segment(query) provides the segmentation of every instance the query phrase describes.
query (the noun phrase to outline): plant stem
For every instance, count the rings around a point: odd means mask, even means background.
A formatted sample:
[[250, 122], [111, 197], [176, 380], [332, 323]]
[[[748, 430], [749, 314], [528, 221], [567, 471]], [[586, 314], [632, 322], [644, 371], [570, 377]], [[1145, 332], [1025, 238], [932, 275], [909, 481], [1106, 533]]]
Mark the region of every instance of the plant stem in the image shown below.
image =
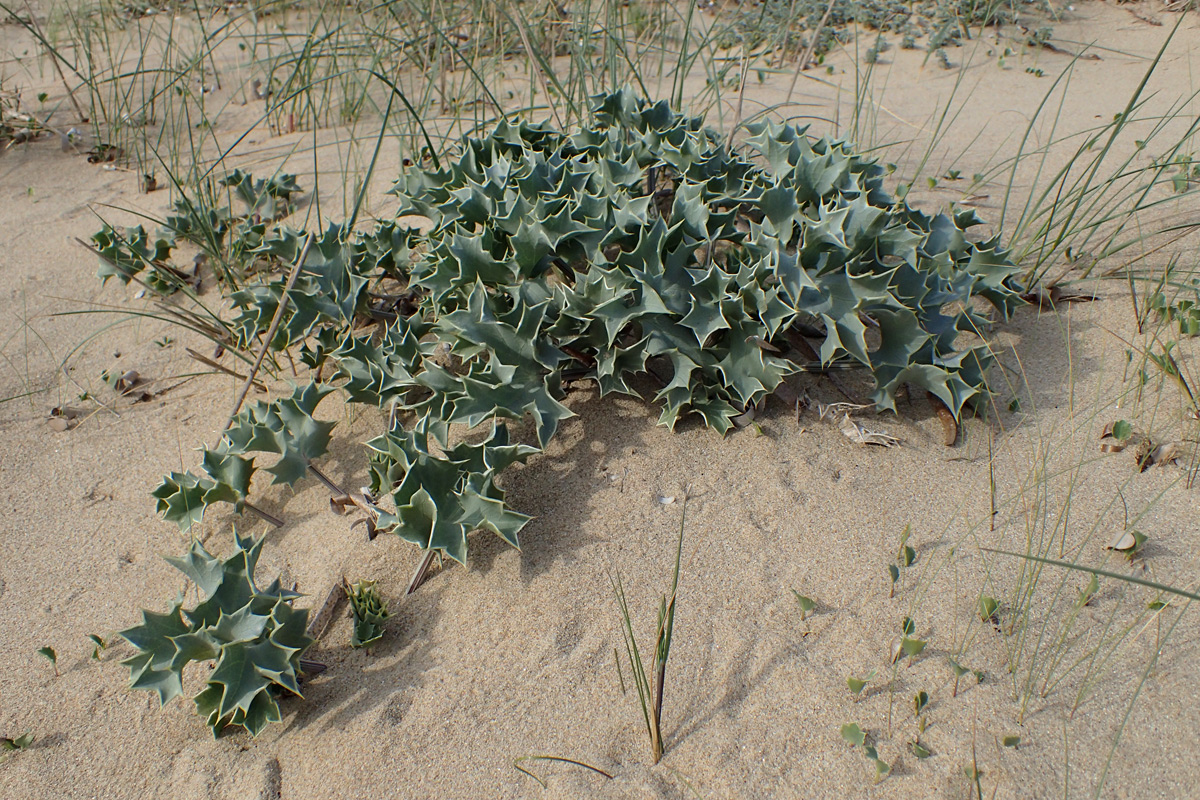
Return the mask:
[[305, 261], [313, 240], [313, 235], [310, 231], [306, 236], [300, 253], [290, 272], [277, 309], [264, 339], [262, 347], [245, 382], [239, 392], [235, 405], [223, 430], [228, 430], [232, 425], [240, 409], [270, 346], [288, 304], [289, 294], [294, 285], [302, 266]]
[[406, 594], [409, 595], [415, 592], [425, 581], [432, 564], [436, 551], [432, 548], [427, 550], [422, 560], [415, 571], [410, 581]]
[[283, 520], [270, 514], [247, 501], [243, 501], [243, 506], [246, 510], [250, 511], [265, 521], [276, 527], [281, 527], [285, 524]]

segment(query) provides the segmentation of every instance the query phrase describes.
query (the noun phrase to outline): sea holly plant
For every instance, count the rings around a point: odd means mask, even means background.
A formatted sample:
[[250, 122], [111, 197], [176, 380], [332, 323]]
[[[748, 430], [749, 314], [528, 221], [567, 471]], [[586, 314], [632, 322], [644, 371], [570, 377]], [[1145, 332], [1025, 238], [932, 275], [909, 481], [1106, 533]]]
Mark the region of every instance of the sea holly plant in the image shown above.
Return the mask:
[[[593, 380], [602, 394], [638, 394], [630, 377], [642, 372], [658, 385], [651, 398], [665, 427], [693, 415], [721, 435], [742, 422], [790, 375], [856, 363], [872, 376], [876, 407], [894, 411], [897, 392], [910, 385], [929, 391], [955, 415], [985, 397], [992, 358], [984, 337], [989, 321], [977, 300], [987, 301], [1005, 319], [1021, 301], [1016, 269], [996, 239], [974, 240], [969, 230], [981, 221], [972, 212], [926, 215], [886, 192], [883, 168], [839, 140], [817, 139], [790, 125], [756, 122], [742, 150], [696, 118], [620, 91], [596, 98], [590, 125], [573, 132], [509, 117], [484, 136], [466, 138], [434, 168], [408, 166], [390, 191], [398, 198], [397, 217], [364, 234], [334, 224], [315, 237], [289, 291], [285, 267], [300, 255], [305, 234], [275, 221], [297, 188], [290, 179], [264, 183], [236, 173], [226, 183], [246, 208], [199, 220], [194, 202], [169, 222], [176, 235], [196, 241], [202, 224], [223, 236], [238, 225], [242, 250], [262, 259], [260, 270], [244, 270], [231, 297], [236, 313], [227, 347], [280, 354], [297, 349], [311, 382], [288, 398], [255, 405], [202, 458], [200, 473], [172, 473], [155, 492], [160, 512], [187, 530], [217, 501], [244, 508], [255, 468], [249, 453], [276, 453], [275, 482], [297, 483], [329, 444], [330, 424], [313, 421], [315, 402], [337, 387], [351, 403], [378, 407], [389, 421], [383, 434], [368, 444], [373, 496], [363, 503], [373, 527], [459, 561], [466, 561], [468, 533], [487, 528], [515, 546], [527, 517], [507, 508], [498, 480], [504, 468], [546, 447], [571, 412], [564, 402], [567, 385]], [[508, 424], [530, 419], [534, 444], [510, 444]], [[463, 431], [480, 426], [493, 431], [487, 443], [463, 445]]]
[[166, 613], [142, 611], [143, 622], [118, 634], [140, 651], [123, 662], [131, 670], [131, 688], [156, 691], [162, 704], [183, 694], [182, 675], [189, 662], [215, 661], [203, 688], [193, 699], [197, 710], [217, 737], [229, 726], [240, 727], [257, 736], [269, 722], [282, 719], [277, 697], [282, 694], [300, 695], [298, 680], [300, 655], [314, 642], [306, 633], [308, 610], [294, 610], [291, 602], [300, 595], [282, 588], [277, 580], [261, 590], [256, 584], [254, 572], [264, 541], [236, 536], [236, 552], [224, 560], [214, 557], [196, 540], [183, 558], [167, 558], [170, 563], [192, 580], [207, 598], [191, 609], [184, 609], [182, 596], [171, 603]]
[[205, 507], [220, 501], [232, 503], [240, 510], [249, 491], [251, 478], [256, 469], [252, 460], [241, 455], [250, 452], [278, 453], [280, 457], [267, 471], [274, 475], [274, 483], [293, 485], [306, 473], [311, 460], [326, 452], [335, 423], [317, 421], [311, 417], [320, 401], [333, 390], [330, 386], [311, 383], [301, 387], [295, 387], [291, 396], [270, 402], [255, 402], [237, 414], [215, 448], [203, 450], [202, 465], [203, 475], [171, 472], [151, 494], [157, 499], [157, 509], [166, 519], [177, 523], [185, 532], [202, 519]]
[[[126, 284], [135, 279], [144, 282], [147, 288], [163, 297], [174, 293], [184, 281], [198, 277], [198, 261], [185, 265], [172, 265], [170, 259], [180, 239], [200, 247], [206, 256], [226, 266], [234, 260], [231, 256], [260, 251], [269, 258], [270, 252], [262, 249], [265, 233], [278, 219], [290, 212], [293, 196], [301, 191], [293, 175], [279, 173], [267, 179], [256, 179], [250, 173], [235, 170], [221, 178], [207, 180], [200, 190], [190, 195], [182, 191], [162, 225], [155, 232], [147, 232], [141, 225], [119, 229], [106, 223], [91, 239], [91, 247], [100, 260], [98, 275], [104, 282], [113, 276]], [[243, 277], [219, 269], [219, 277], [234, 284]], [[229, 194], [239, 202], [221, 202], [221, 193]]]
[[[120, 229], [104, 223], [101, 230], [91, 237], [93, 246], [100, 260], [98, 275], [102, 282], [114, 277], [126, 285], [136, 276], [149, 268], [154, 275], [159, 270], [168, 269], [167, 261], [175, 244], [174, 237], [167, 232], [147, 233], [142, 225]], [[165, 282], [160, 282], [155, 286], [164, 294], [169, 294], [170, 290]]]
[[508, 444], [507, 426], [496, 424], [489, 439], [477, 445], [461, 443], [439, 454], [430, 447], [428, 415], [414, 431], [393, 430], [367, 444], [371, 449], [372, 494], [388, 492], [396, 511], [380, 513], [377, 525], [394, 530], [400, 537], [425, 549], [441, 552], [464, 564], [467, 554], [467, 534], [474, 530], [490, 530], [513, 546], [518, 546], [518, 533], [531, 518], [506, 508], [504, 492], [495, 483], [495, 473], [537, 451], [529, 446]]
[[385, 629], [385, 624], [390, 615], [385, 602], [379, 594], [375, 581], [361, 580], [351, 584], [345, 582], [343, 589], [350, 604], [353, 620], [352, 646], [356, 648], [367, 647], [382, 639]]

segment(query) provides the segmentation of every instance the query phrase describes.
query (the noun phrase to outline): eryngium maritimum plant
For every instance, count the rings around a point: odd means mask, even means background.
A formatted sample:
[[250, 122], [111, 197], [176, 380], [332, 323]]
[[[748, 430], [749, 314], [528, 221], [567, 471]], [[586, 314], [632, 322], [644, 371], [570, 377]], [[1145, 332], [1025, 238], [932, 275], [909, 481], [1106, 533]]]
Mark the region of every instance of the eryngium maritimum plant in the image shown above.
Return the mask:
[[[995, 239], [973, 243], [966, 231], [980, 221], [972, 211], [928, 216], [885, 193], [882, 169], [840, 141], [810, 138], [803, 129], [766, 122], [752, 126], [745, 154], [694, 117], [619, 92], [597, 99], [592, 127], [571, 133], [508, 118], [486, 137], [463, 139], [456, 156], [434, 169], [409, 167], [391, 190], [400, 200], [397, 218], [360, 237], [332, 225], [309, 254], [272, 349], [301, 345], [301, 361], [315, 369], [325, 364], [350, 401], [378, 406], [398, 423], [369, 445], [378, 528], [464, 561], [468, 532], [487, 527], [515, 546], [526, 518], [507, 509], [494, 479], [503, 468], [537, 450], [508, 443], [506, 420], [532, 419], [538, 447], [544, 447], [571, 412], [562, 402], [564, 378], [595, 380], [602, 393], [634, 393], [628, 377], [647, 370], [659, 379], [660, 424], [671, 426], [692, 412], [721, 434], [791, 374], [840, 362], [860, 365], [872, 374], [876, 406], [894, 410], [897, 390], [909, 383], [937, 396], [955, 414], [987, 393], [985, 376], [993, 360], [982, 336], [988, 324], [974, 300], [985, 298], [1005, 319], [1020, 302], [1014, 267]], [[248, 450], [280, 453], [275, 479], [292, 483], [327, 442], [328, 428], [310, 418], [316, 402], [279, 401], [231, 431], [204, 460], [205, 478], [176, 474], [156, 492], [162, 512], [186, 528], [215, 500], [244, 502], [252, 466], [239, 455]], [[262, 337], [282, 295], [284, 277], [277, 273], [236, 293], [238, 339], [244, 347]], [[282, 263], [299, 251], [300, 233], [278, 226], [262, 236], [260, 249]], [[492, 440], [452, 446], [451, 426], [493, 424]], [[294, 395], [316, 401], [327, 388], [315, 385]], [[374, 319], [376, 332], [354, 334], [354, 324]]]
[[300, 655], [314, 642], [306, 633], [308, 610], [293, 610], [291, 603], [298, 595], [282, 588], [277, 580], [263, 590], [256, 587], [253, 573], [264, 541], [236, 537], [237, 552], [222, 562], [194, 540], [186, 556], [167, 560], [196, 583], [207, 599], [191, 609], [182, 609], [182, 597], [174, 601], [164, 615], [144, 610], [142, 624], [119, 633], [140, 652], [122, 662], [131, 668], [131, 688], [157, 691], [162, 704], [183, 694], [182, 676], [184, 668], [193, 661], [216, 661], [203, 690], [193, 697], [198, 713], [205, 718], [215, 737], [229, 726], [239, 726], [257, 736], [269, 722], [281, 720], [277, 694], [282, 691], [300, 696], [297, 680]]

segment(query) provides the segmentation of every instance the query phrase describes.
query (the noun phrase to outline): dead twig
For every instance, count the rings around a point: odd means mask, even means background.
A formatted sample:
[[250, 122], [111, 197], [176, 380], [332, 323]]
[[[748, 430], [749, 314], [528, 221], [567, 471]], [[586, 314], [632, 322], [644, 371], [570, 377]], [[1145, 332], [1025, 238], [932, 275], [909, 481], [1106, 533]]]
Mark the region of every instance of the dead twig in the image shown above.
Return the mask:
[[818, 25], [813, 31], [809, 42], [799, 62], [787, 95], [787, 104], [790, 102], [800, 75], [806, 68], [816, 49], [820, 34], [826, 24], [835, 4], [836, 0], [829, 0], [828, 5]]
[[313, 240], [313, 236], [310, 231], [306, 236], [300, 253], [290, 272], [278, 306], [264, 339], [262, 346], [246, 380], [239, 392], [235, 405], [223, 430], [228, 430], [232, 425], [240, 409], [270, 346], [272, 340], [288, 305], [289, 295], [305, 261]]
[[[241, 380], [246, 380], [247, 376], [243, 375], [208, 358], [189, 347], [184, 349], [188, 355], [195, 360], [211, 368]], [[253, 384], [254, 388], [261, 392], [266, 392], [266, 386], [260, 382], [254, 380]]]

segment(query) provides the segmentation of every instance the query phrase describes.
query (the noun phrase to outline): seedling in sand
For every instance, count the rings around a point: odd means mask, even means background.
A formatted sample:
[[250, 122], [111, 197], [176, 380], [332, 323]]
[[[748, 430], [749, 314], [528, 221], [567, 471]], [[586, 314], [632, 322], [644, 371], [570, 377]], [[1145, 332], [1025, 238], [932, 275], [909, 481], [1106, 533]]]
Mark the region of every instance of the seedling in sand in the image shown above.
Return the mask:
[[910, 663], [925, 650], [927, 642], [913, 636], [915, 625], [911, 618], [905, 617], [902, 623], [901, 637], [893, 643], [891, 660], [894, 664], [902, 655], [908, 655]]
[[651, 745], [653, 763], [657, 764], [663, 755], [664, 745], [661, 730], [661, 718], [667, 666], [673, 632], [676, 600], [679, 582], [687, 499], [685, 494], [681, 517], [678, 542], [670, 594], [660, 598], [651, 671], [649, 675], [634, 635], [631, 616], [619, 574], [615, 577], [613, 586], [623, 623], [622, 632], [633, 682], [637, 691]]
[[1096, 575], [1092, 573], [1087, 583], [1079, 592], [1078, 604], [1080, 607], [1089, 605], [1099, 589], [1099, 583]]
[[108, 641], [96, 634], [88, 634], [88, 639], [92, 642], [93, 646], [91, 657], [94, 660], [100, 660], [102, 653], [108, 648]]
[[964, 666], [953, 658], [947, 658], [948, 663], [951, 667], [954, 673], [954, 682], [952, 688], [952, 697], [956, 697], [958, 692], [960, 678], [970, 674], [975, 677], [977, 684], [984, 682], [985, 678], [985, 673], [981, 670], [974, 670]]
[[351, 643], [354, 648], [366, 647], [380, 640], [385, 632], [385, 623], [390, 615], [385, 602], [379, 594], [374, 581], [363, 580], [353, 584], [345, 583], [343, 588], [350, 603], [354, 626]]
[[806, 596], [802, 595], [794, 589], [791, 589], [801, 609], [801, 621], [805, 620], [808, 614], [813, 613], [817, 607], [816, 601]]
[[978, 607], [978, 614], [981, 621], [987, 623], [994, 625], [998, 625], [998, 614], [999, 604], [997, 600], [990, 596], [983, 595], [979, 598]]
[[925, 759], [933, 755], [932, 751], [920, 743], [919, 738], [909, 743], [910, 748], [914, 755], [919, 759]]
[[900, 577], [900, 569], [909, 567], [916, 561], [917, 555], [915, 549], [907, 544], [911, 534], [911, 526], [906, 525], [901, 534], [896, 559], [896, 563], [888, 565], [888, 572], [891, 582], [889, 589], [889, 598], [894, 597], [896, 586]]
[[27, 732], [25, 735], [14, 738], [0, 738], [0, 750], [9, 751], [16, 751], [25, 749], [33, 742], [34, 738], [32, 732]]
[[919, 639], [905, 637], [900, 640], [899, 650], [909, 657], [910, 662], [925, 649], [927, 642]]
[[961, 665], [953, 659], [947, 659], [954, 673], [954, 681], [952, 689], [952, 697], [956, 697], [958, 690], [960, 678], [969, 673], [969, 669]]
[[36, 652], [51, 662], [54, 669], [55, 676], [59, 678], [60, 674], [57, 664], [57, 655], [54, 649], [49, 646], [45, 646], [38, 649]]
[[854, 695], [856, 703], [860, 697], [863, 690], [866, 686], [876, 675], [876, 671], [873, 670], [863, 678], [859, 678], [852, 676], [848, 676], [846, 681], [848, 687]]
[[891, 766], [881, 759], [873, 743], [869, 742], [865, 733], [856, 723], [849, 723], [841, 727], [841, 735], [844, 740], [853, 746], [861, 749], [865, 757], [873, 763], [875, 770], [875, 777], [877, 782], [887, 776], [891, 770]]
[[916, 550], [907, 544], [911, 534], [911, 527], [906, 525], [900, 537], [900, 544], [897, 556], [897, 561], [900, 566], [905, 567], [911, 566], [916, 560]]

